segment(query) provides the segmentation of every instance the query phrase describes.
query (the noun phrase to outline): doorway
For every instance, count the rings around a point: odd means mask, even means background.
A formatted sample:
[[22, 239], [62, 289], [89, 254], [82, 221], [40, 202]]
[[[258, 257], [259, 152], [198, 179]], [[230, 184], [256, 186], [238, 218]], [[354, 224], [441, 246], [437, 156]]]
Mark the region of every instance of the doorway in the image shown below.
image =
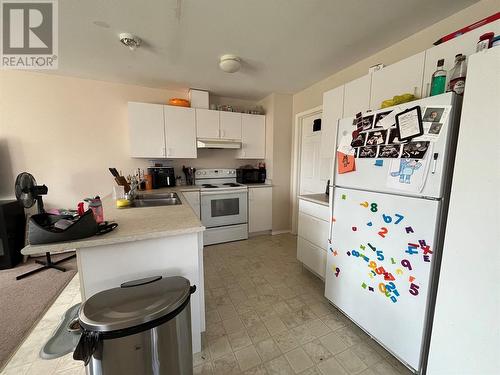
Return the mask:
[[322, 116], [322, 105], [310, 110], [297, 114], [295, 120], [292, 143], [293, 144], [292, 155], [291, 197], [292, 205], [292, 233], [297, 234], [298, 196], [302, 194], [316, 193], [324, 190], [324, 183], [321, 179], [321, 156], [320, 152], [321, 140], [321, 129], [314, 125], [314, 120], [320, 120]]

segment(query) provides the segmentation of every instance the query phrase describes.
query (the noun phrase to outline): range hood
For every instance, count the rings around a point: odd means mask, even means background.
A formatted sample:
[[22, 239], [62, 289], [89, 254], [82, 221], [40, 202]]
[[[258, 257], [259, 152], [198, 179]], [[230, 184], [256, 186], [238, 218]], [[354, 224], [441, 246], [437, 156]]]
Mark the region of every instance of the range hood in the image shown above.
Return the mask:
[[197, 148], [212, 149], [240, 149], [241, 147], [241, 142], [233, 140], [217, 139], [198, 139], [197, 142]]

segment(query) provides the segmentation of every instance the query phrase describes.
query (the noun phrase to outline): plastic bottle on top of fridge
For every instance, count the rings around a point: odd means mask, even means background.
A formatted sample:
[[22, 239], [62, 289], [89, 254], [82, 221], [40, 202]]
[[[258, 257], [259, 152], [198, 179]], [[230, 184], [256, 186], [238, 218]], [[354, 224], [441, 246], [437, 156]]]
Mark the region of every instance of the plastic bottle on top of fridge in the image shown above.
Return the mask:
[[447, 91], [448, 92], [452, 91], [459, 95], [463, 95], [465, 87], [466, 75], [467, 66], [466, 65], [466, 56], [462, 54], [457, 54], [455, 57], [455, 63], [454, 67], [450, 70], [450, 78], [448, 86]]

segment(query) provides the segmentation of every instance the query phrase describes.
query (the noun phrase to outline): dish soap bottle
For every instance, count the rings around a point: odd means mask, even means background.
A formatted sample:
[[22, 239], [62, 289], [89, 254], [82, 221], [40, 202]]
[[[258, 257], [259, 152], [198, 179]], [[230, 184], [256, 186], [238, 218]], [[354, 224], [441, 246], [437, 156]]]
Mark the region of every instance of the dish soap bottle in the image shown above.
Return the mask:
[[450, 78], [448, 86], [447, 92], [453, 91], [458, 95], [463, 95], [465, 87], [466, 75], [466, 64], [465, 59], [466, 59], [465, 55], [459, 54], [455, 56], [455, 65], [450, 72]]
[[446, 86], [446, 78], [447, 74], [446, 69], [445, 71], [443, 67], [444, 65], [444, 59], [439, 59], [437, 63], [437, 70], [433, 73], [431, 83], [431, 89], [430, 96], [433, 96], [441, 94], [445, 92]]

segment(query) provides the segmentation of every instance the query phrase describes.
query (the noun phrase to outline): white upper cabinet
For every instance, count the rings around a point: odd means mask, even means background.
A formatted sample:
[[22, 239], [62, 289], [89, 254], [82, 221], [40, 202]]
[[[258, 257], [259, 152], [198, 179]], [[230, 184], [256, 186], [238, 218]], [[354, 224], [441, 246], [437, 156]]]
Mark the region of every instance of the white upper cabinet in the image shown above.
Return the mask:
[[197, 158], [196, 137], [196, 124], [195, 109], [182, 107], [170, 106], [164, 106], [166, 149], [166, 158]]
[[407, 93], [413, 94], [418, 97], [422, 97], [422, 86], [425, 57], [425, 51], [388, 66], [380, 70], [374, 72], [372, 76], [370, 108], [374, 110], [379, 109], [383, 100], [391, 99], [395, 96]]
[[226, 139], [237, 140], [241, 139], [242, 133], [242, 114], [234, 112], [228, 112], [220, 111], [220, 139]]
[[437, 68], [437, 61], [440, 59], [445, 59], [444, 69], [448, 71], [448, 72], [453, 68], [455, 56], [460, 53], [465, 55], [468, 57], [476, 51], [476, 45], [480, 36], [487, 32], [494, 32], [497, 36], [500, 32], [500, 20], [483, 26], [446, 42], [431, 48], [426, 51], [424, 74], [423, 96], [429, 96], [430, 92], [430, 86], [432, 75]]
[[265, 159], [265, 133], [266, 127], [264, 115], [260, 115], [242, 114], [242, 121], [241, 134], [242, 146], [238, 156], [239, 159]]
[[361, 112], [367, 111], [370, 107], [370, 98], [371, 80], [372, 78], [370, 73], [364, 76], [347, 83], [344, 86], [343, 117], [354, 117], [356, 113]]
[[128, 102], [128, 118], [129, 130], [130, 152], [131, 157], [155, 157], [162, 158], [166, 156], [165, 141], [164, 116], [163, 107], [164, 105], [132, 102]]
[[321, 142], [321, 157], [334, 157], [337, 125], [339, 119], [343, 118], [344, 90], [344, 85], [323, 93], [323, 102], [322, 106], [323, 110], [322, 115], [322, 125], [321, 129], [322, 133]]
[[196, 108], [196, 134], [198, 138], [204, 138], [219, 139], [219, 111], [214, 110], [202, 109]]
[[336, 139], [337, 127], [338, 120], [343, 117], [344, 93], [344, 86], [341, 86], [324, 93], [323, 98], [323, 105], [320, 150], [320, 179], [325, 183], [328, 179], [332, 180], [332, 162], [334, 159]]

